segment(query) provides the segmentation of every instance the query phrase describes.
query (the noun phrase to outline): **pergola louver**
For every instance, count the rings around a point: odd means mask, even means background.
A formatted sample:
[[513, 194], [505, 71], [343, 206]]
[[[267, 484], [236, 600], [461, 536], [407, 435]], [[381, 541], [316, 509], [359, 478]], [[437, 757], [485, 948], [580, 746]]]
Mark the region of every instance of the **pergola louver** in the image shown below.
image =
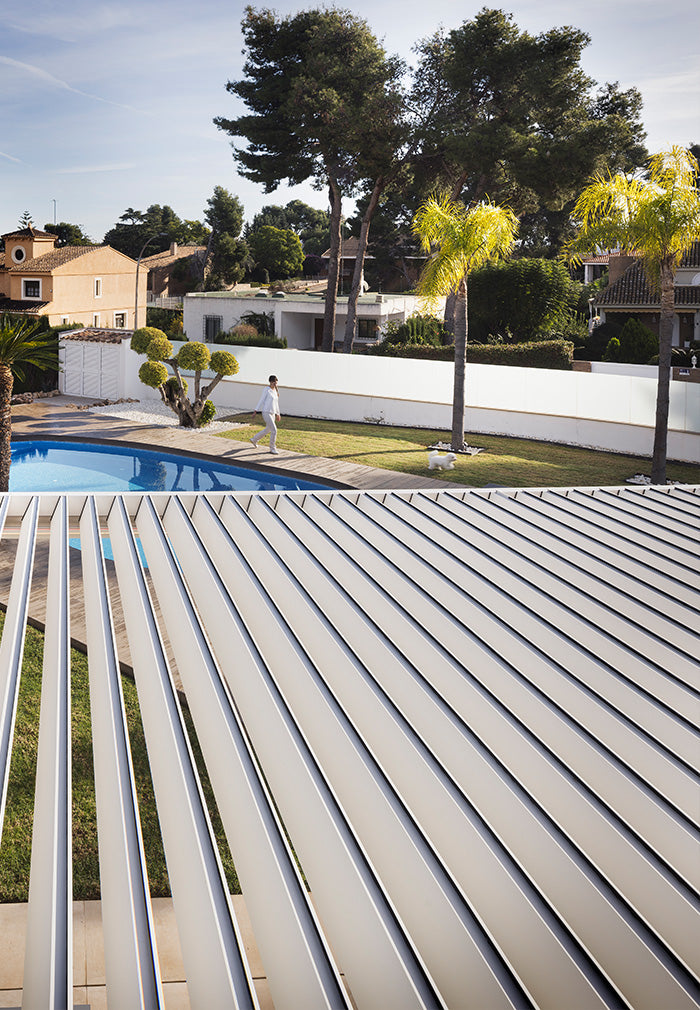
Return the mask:
[[[141, 712], [192, 1007], [257, 1007], [259, 1001], [227, 889], [168, 659], [172, 649], [245, 897], [276, 1010], [349, 1007], [371, 1010], [408, 1010], [412, 1007], [690, 1010], [698, 1005], [700, 738], [700, 488], [679, 487], [615, 489], [79, 495], [5, 495], [0, 506], [0, 534], [19, 528], [13, 578], [0, 651], [0, 814], [4, 806], [35, 543], [49, 536], [46, 633], [23, 1007], [60, 1008], [72, 1002], [69, 648], [70, 636], [69, 530], [79, 529], [93, 728], [108, 1005], [119, 1010], [164, 1005], [123, 703], [102, 536], [110, 539]], [[135, 543], [137, 537], [148, 561], [148, 581]]]

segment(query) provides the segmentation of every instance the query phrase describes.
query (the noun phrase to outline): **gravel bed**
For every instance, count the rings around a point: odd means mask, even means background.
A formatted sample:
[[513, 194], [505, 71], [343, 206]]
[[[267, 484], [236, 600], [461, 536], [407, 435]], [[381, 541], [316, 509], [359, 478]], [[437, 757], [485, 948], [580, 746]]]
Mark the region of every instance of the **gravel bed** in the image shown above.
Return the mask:
[[[89, 413], [122, 419], [134, 424], [178, 427], [178, 419], [175, 413], [164, 404], [157, 402], [143, 403], [139, 402], [98, 406], [94, 406], [89, 409]], [[242, 427], [244, 423], [227, 420], [217, 420], [216, 417], [230, 417], [232, 412], [224, 410], [218, 410], [214, 420], [205, 427], [196, 429], [180, 428], [182, 432], [213, 434]]]

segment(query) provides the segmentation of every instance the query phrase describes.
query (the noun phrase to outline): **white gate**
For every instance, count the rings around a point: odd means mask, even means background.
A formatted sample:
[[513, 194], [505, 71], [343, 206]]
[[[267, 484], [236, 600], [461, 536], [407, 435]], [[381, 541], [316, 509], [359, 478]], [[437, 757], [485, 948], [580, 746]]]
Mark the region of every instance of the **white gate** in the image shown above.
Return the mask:
[[69, 341], [60, 349], [61, 372], [59, 378], [59, 387], [65, 394], [116, 400], [120, 395], [120, 345], [83, 341]]

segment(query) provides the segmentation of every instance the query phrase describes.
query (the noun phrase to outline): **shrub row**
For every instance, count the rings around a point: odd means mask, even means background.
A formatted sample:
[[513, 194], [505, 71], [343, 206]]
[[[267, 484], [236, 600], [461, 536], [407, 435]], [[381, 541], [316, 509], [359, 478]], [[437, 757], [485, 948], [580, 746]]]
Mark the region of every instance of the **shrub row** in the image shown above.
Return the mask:
[[[467, 359], [470, 363], [571, 370], [573, 357], [573, 343], [563, 340], [549, 340], [536, 342], [513, 344], [468, 344]], [[422, 345], [380, 345], [374, 348], [367, 348], [367, 353], [386, 356], [450, 361], [454, 359], [454, 346], [435, 347]]]
[[278, 338], [274, 336], [257, 333], [248, 334], [244, 333], [220, 332], [216, 337], [214, 342], [218, 344], [245, 346], [256, 346], [283, 349], [288, 347], [286, 338]]

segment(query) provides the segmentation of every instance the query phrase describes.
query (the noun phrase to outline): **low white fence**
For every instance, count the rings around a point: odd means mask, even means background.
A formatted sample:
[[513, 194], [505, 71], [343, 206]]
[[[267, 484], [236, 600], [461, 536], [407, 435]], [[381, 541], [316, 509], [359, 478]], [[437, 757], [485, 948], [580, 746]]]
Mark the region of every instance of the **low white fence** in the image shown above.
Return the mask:
[[[450, 430], [453, 372], [452, 363], [249, 347], [220, 347], [234, 351], [240, 366], [239, 374], [218, 384], [213, 398], [217, 406], [240, 411], [253, 410], [270, 373], [279, 376], [282, 411], [289, 414]], [[608, 374], [467, 364], [467, 432], [501, 434], [563, 442], [637, 454], [651, 454], [657, 385], [654, 369], [643, 374]], [[675, 381], [671, 383], [669, 426], [669, 456], [680, 460], [700, 462], [700, 383]], [[144, 358], [131, 353], [127, 339], [120, 345], [124, 388], [120, 395], [147, 400], [158, 395], [140, 383], [137, 372]]]

